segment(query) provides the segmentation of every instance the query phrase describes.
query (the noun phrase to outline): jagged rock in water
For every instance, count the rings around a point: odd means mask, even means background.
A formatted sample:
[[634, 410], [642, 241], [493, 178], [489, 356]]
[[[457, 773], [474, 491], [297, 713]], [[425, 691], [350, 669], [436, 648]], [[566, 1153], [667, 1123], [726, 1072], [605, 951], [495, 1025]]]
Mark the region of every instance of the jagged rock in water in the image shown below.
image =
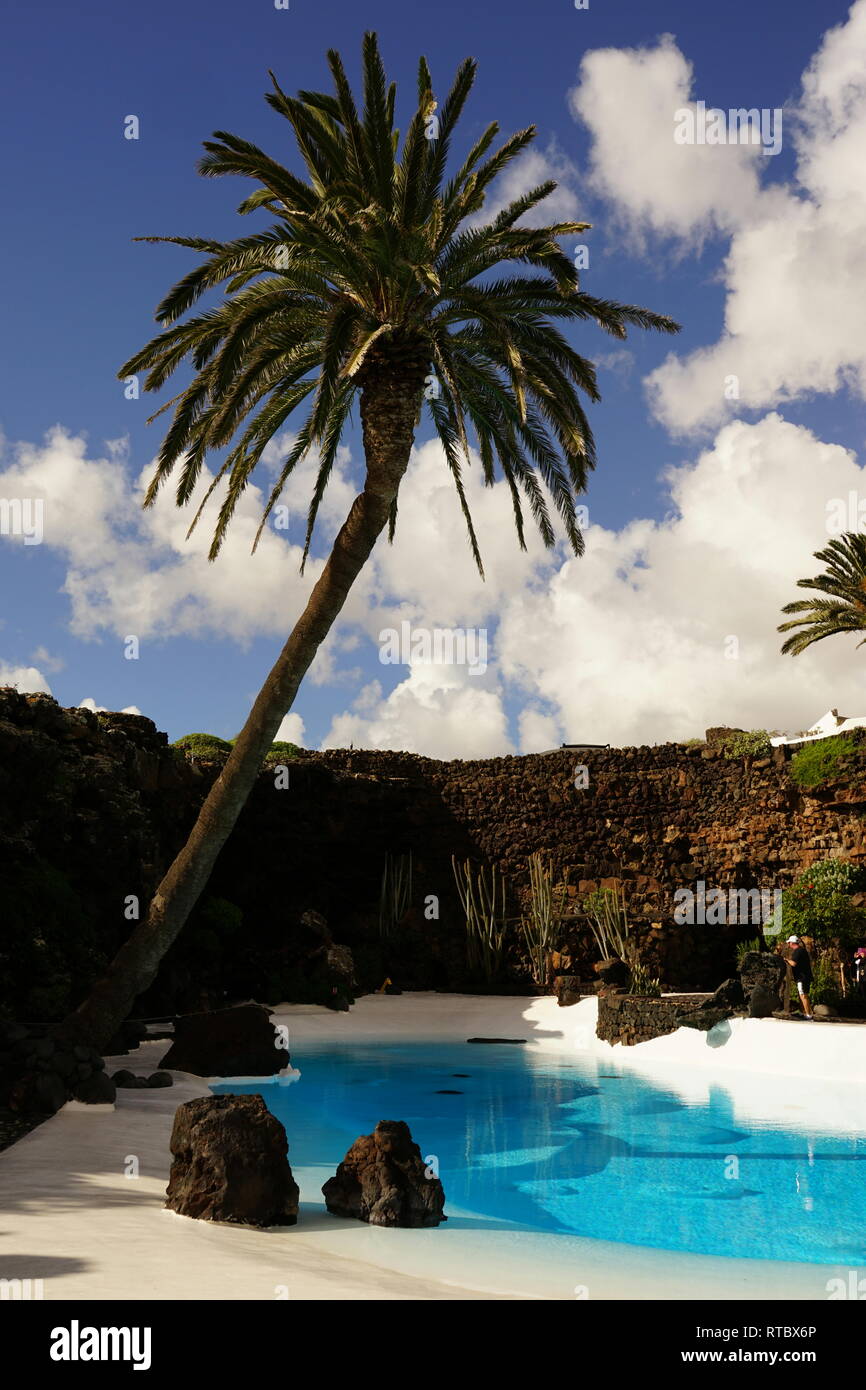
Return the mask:
[[202, 1097], [177, 1107], [170, 1144], [173, 1159], [165, 1206], [180, 1214], [202, 1220], [247, 1225], [262, 1228], [291, 1225], [297, 1222], [299, 1192], [288, 1161], [288, 1144], [285, 1130], [258, 1095]]
[[372, 1135], [360, 1136], [349, 1150], [334, 1175], [322, 1187], [328, 1211], [335, 1215], [355, 1218], [379, 1226], [419, 1228], [436, 1226], [447, 1219], [444, 1214], [444, 1190], [438, 1177], [427, 1177], [427, 1167], [407, 1125], [400, 1121], [379, 1121]]
[[174, 1041], [168, 1053], [161, 1059], [160, 1068], [182, 1071], [205, 1077], [272, 1076], [289, 1063], [288, 1052], [277, 1048], [277, 1035], [267, 1008], [254, 1004], [246, 1004], [232, 1008], [205, 1013], [181, 1016], [176, 1019]]

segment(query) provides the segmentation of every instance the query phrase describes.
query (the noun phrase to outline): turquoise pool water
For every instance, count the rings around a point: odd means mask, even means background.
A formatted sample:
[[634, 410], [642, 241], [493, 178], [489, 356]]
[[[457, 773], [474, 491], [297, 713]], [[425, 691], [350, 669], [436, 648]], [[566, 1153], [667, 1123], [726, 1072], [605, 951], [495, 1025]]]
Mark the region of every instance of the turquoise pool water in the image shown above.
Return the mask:
[[259, 1092], [287, 1130], [292, 1167], [322, 1166], [332, 1173], [351, 1142], [382, 1119], [405, 1119], [424, 1156], [436, 1155], [447, 1206], [520, 1228], [715, 1255], [861, 1265], [866, 1261], [866, 1137], [809, 1132], [807, 1108], [796, 1127], [734, 1123], [732, 1096], [722, 1083], [712, 1088], [709, 1104], [689, 1104], [656, 1082], [586, 1059], [562, 1058], [525, 1047], [457, 1044], [356, 1045], [318, 1050], [292, 1049], [292, 1062], [302, 1076], [294, 1084], [218, 1083], [215, 1092]]

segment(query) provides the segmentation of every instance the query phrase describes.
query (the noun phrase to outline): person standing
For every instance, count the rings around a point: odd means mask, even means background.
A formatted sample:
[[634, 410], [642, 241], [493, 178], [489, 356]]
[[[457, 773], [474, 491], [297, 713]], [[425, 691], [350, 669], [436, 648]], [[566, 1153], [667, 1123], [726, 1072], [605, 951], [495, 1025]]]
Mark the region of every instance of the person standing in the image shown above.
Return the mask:
[[809, 954], [800, 938], [793, 935], [788, 938], [786, 943], [790, 950], [784, 958], [791, 967], [793, 977], [803, 1009], [804, 1017], [811, 1021], [813, 1017], [809, 994], [809, 989], [812, 983], [812, 970]]

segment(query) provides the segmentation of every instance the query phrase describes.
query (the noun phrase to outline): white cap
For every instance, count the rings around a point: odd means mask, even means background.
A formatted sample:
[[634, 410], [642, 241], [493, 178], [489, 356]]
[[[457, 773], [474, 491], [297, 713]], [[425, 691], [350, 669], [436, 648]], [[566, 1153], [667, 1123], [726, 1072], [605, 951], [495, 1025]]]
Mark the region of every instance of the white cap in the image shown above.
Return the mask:
[[797, 944], [800, 939], [796, 936], [792, 935], [787, 938], [787, 944]]

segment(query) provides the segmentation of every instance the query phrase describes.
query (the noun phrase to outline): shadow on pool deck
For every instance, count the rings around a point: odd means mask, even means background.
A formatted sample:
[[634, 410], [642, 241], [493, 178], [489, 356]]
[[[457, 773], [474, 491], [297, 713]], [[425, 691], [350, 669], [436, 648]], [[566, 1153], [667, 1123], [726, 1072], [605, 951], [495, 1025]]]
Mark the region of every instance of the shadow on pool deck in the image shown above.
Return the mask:
[[[391, 1230], [396, 1228], [378, 1227], [362, 1221], [331, 1215], [324, 1206], [314, 1201], [300, 1201], [297, 1230], [307, 1233], [324, 1230]], [[537, 1233], [537, 1229], [531, 1225], [492, 1218], [475, 1217], [448, 1214], [446, 1199], [446, 1215], [448, 1219], [438, 1227], [423, 1228], [430, 1232], [454, 1230], [479, 1230], [516, 1232], [525, 1231]], [[276, 1233], [279, 1228], [272, 1228], [272, 1233]], [[420, 1228], [397, 1228], [416, 1230]]]
[[87, 1272], [93, 1267], [91, 1262], [77, 1258], [62, 1256], [37, 1256], [11, 1253], [0, 1257], [0, 1279], [5, 1280], [19, 1279], [24, 1280], [45, 1279]]

